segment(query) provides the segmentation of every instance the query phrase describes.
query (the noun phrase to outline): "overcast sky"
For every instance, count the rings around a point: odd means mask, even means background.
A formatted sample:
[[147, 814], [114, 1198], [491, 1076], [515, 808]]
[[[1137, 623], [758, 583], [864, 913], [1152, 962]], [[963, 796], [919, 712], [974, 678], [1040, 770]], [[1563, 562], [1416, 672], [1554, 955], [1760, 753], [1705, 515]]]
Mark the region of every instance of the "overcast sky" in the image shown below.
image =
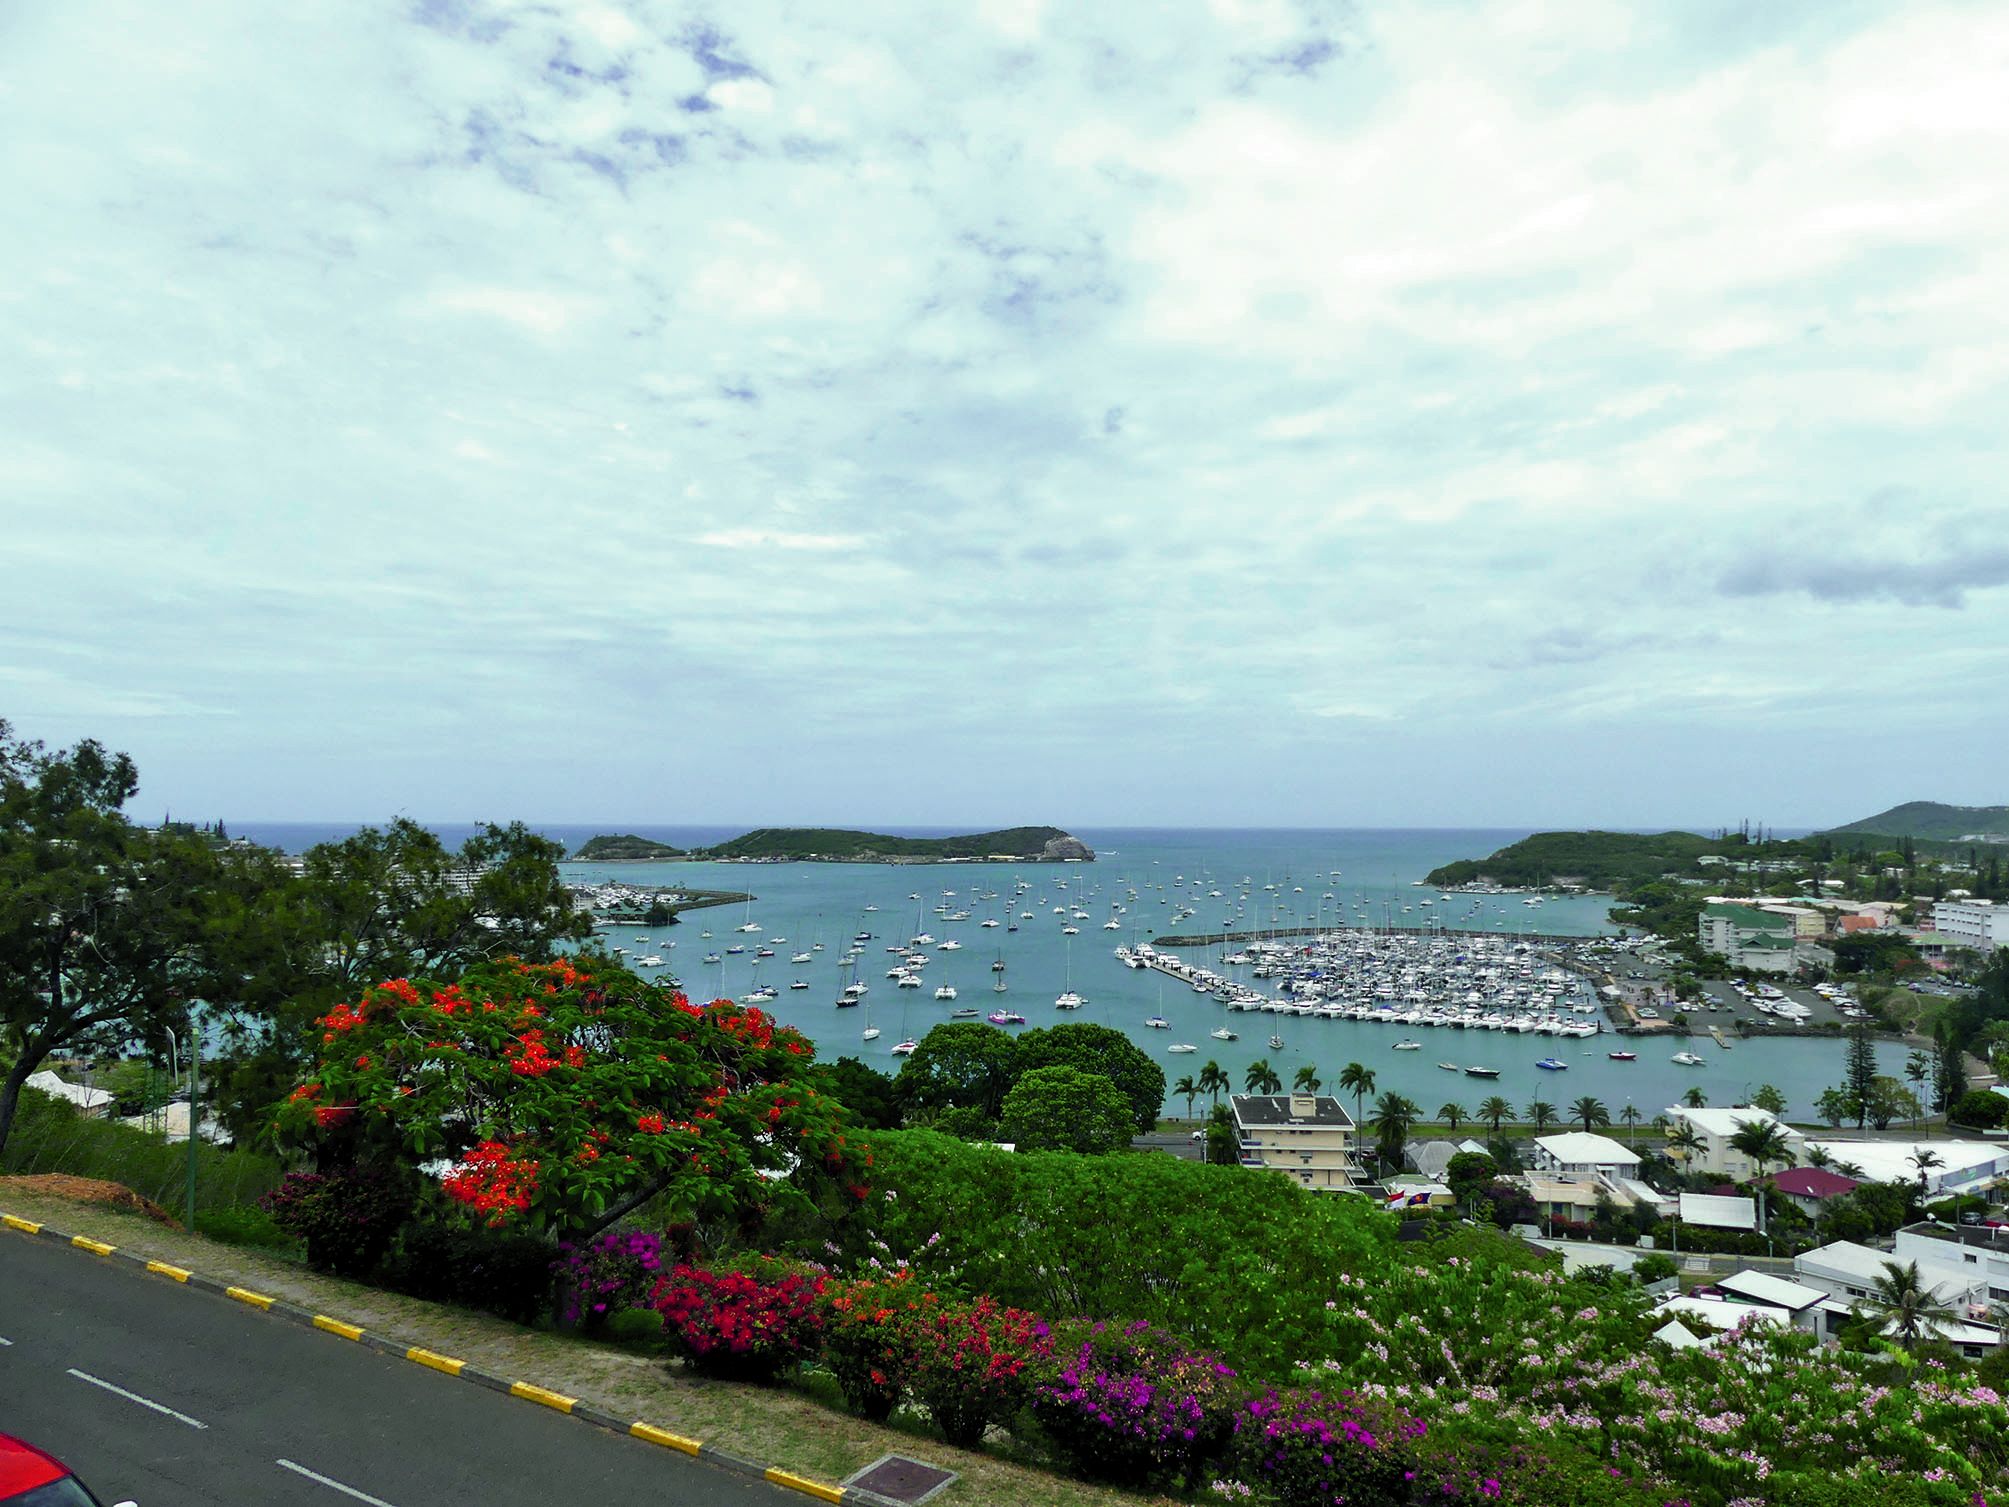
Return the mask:
[[1989, 3], [1036, 3], [761, 4], [19, 0], [0, 6], [0, 551], [0, 716], [55, 744], [95, 735], [141, 760], [143, 815], [751, 822], [1390, 825], [1839, 823], [1909, 798], [2009, 801], [2009, 6]]

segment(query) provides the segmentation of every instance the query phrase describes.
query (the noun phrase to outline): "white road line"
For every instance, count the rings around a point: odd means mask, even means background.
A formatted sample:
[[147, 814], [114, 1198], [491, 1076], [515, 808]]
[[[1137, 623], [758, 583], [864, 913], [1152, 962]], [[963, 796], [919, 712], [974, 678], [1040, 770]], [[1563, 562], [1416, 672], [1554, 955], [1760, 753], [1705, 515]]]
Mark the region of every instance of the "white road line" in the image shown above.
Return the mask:
[[75, 1368], [68, 1368], [67, 1374], [94, 1385], [155, 1411], [174, 1418], [196, 1429], [207, 1429], [206, 1424], [174, 1409]]
[[11, 1347], [13, 1343], [11, 1340], [4, 1337], [0, 1337], [0, 1347]]
[[343, 1493], [352, 1498], [375, 1507], [393, 1507], [388, 1502], [287, 1459], [280, 1459], [275, 1462], [280, 1466], [323, 1485]]

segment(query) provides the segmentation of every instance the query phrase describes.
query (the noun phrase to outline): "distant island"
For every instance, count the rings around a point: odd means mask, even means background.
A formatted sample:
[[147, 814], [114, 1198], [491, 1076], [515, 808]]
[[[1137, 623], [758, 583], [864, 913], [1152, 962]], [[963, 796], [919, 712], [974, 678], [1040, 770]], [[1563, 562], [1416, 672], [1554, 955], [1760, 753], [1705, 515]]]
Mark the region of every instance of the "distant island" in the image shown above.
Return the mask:
[[667, 861], [687, 858], [689, 854], [672, 846], [630, 834], [610, 835], [595, 835], [571, 855], [570, 862], [606, 862]]
[[1459, 860], [1430, 871], [1426, 883], [1447, 887], [1485, 883], [1510, 888], [1566, 887], [1605, 891], [1624, 881], [1650, 879], [1669, 872], [1696, 872], [1699, 857], [1722, 852], [1724, 841], [1678, 830], [1648, 834], [1591, 831], [1537, 833], [1501, 849], [1486, 858]]
[[1961, 806], [1928, 801], [1915, 801], [1901, 804], [1878, 814], [1827, 831], [1834, 834], [1868, 834], [1955, 843], [1970, 838], [2009, 840], [2009, 806]]
[[1057, 827], [1039, 826], [933, 838], [904, 837], [841, 829], [777, 828], [756, 830], [722, 844], [693, 853], [694, 857], [731, 861], [803, 861], [893, 863], [1094, 861], [1093, 849]]

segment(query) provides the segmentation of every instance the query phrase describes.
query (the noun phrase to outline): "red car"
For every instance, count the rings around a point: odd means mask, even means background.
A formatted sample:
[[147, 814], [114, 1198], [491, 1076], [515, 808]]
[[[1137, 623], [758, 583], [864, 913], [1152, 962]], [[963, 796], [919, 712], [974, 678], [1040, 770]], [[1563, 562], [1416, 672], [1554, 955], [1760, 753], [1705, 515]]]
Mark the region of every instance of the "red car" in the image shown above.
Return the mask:
[[[0, 1507], [103, 1507], [99, 1500], [54, 1456], [13, 1437], [0, 1433]], [[129, 1501], [116, 1507], [135, 1507]]]

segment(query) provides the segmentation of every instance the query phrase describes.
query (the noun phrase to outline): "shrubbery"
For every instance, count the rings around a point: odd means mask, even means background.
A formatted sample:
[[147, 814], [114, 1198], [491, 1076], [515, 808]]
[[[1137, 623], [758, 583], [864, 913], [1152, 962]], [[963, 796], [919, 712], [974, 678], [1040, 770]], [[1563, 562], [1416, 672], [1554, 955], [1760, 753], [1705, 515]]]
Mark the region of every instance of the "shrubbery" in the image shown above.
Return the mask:
[[1027, 1403], [1033, 1382], [1029, 1368], [1053, 1352], [1048, 1327], [1037, 1315], [1003, 1305], [987, 1295], [970, 1303], [933, 1303], [917, 1309], [909, 1384], [913, 1396], [926, 1407], [946, 1440], [961, 1447], [976, 1448], [990, 1425], [1010, 1422]]
[[816, 1354], [823, 1321], [820, 1301], [826, 1280], [819, 1275], [759, 1261], [744, 1271], [716, 1271], [681, 1263], [656, 1281], [650, 1302], [664, 1317], [664, 1332], [676, 1351], [698, 1369], [719, 1378], [766, 1382]]
[[547, 1239], [531, 1233], [493, 1230], [473, 1223], [457, 1210], [442, 1210], [410, 1221], [400, 1229], [381, 1270], [382, 1284], [412, 1296], [491, 1312], [516, 1323], [531, 1324], [550, 1313], [555, 1248]]
[[1174, 1335], [1139, 1321], [1127, 1325], [1095, 1324], [1056, 1347], [1058, 1374], [1034, 1387], [1031, 1412], [1054, 1449], [1075, 1473], [1135, 1488], [1159, 1484], [1189, 1491], [1234, 1430], [1239, 1392], [1233, 1370]]
[[580, 1246], [561, 1244], [556, 1265], [560, 1321], [595, 1332], [603, 1328], [610, 1315], [646, 1306], [664, 1265], [662, 1243], [657, 1235], [639, 1231], [609, 1231]]
[[1428, 1431], [1423, 1422], [1356, 1394], [1269, 1390], [1245, 1403], [1236, 1416], [1227, 1467], [1239, 1481], [1256, 1486], [1281, 1507], [1329, 1507], [1341, 1503], [1397, 1503], [1411, 1500], [1418, 1462], [1415, 1441]]
[[374, 1271], [415, 1204], [415, 1191], [406, 1183], [383, 1174], [352, 1172], [335, 1173], [293, 1173], [259, 1202], [280, 1229], [304, 1242], [310, 1265], [344, 1277], [361, 1278]]

